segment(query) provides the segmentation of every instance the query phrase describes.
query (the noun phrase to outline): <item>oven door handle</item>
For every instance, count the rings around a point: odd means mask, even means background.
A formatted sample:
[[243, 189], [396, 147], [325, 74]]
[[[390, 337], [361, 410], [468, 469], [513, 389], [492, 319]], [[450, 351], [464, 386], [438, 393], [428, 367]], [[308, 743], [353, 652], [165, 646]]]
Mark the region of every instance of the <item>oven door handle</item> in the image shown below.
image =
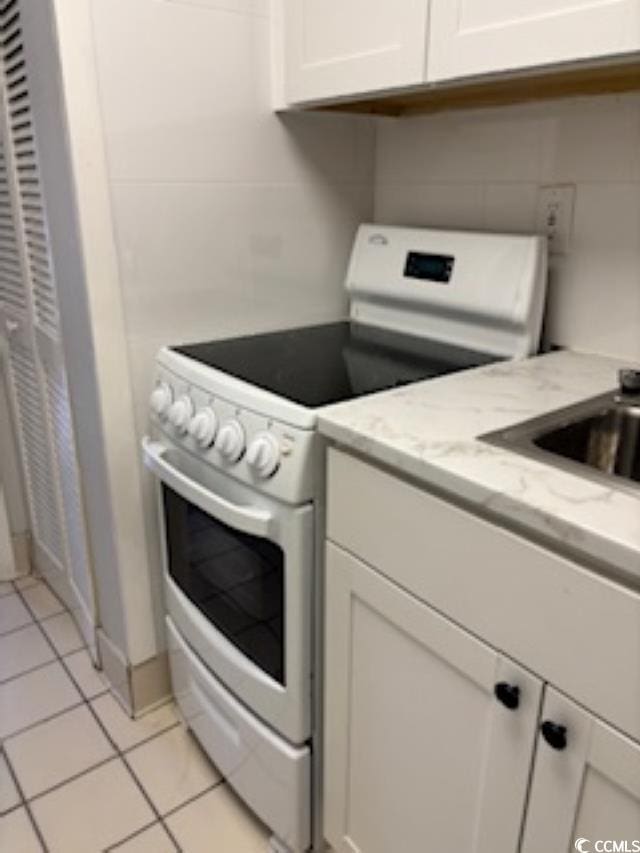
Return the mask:
[[272, 531], [273, 517], [267, 510], [243, 505], [238, 505], [210, 491], [175, 468], [164, 458], [169, 448], [159, 442], [155, 442], [144, 436], [142, 443], [145, 464], [163, 482], [186, 500], [196, 505], [205, 512], [231, 527], [246, 533], [268, 539]]

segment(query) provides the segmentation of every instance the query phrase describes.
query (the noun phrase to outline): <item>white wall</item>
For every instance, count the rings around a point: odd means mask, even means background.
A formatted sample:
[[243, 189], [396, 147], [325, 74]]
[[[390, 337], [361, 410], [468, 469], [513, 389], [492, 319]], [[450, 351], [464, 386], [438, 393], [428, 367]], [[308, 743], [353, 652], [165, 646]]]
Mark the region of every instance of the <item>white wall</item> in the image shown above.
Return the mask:
[[553, 262], [548, 313], [548, 337], [551, 343], [631, 359], [640, 359], [640, 95], [576, 99], [398, 120], [382, 119], [378, 121], [375, 214], [377, 221], [399, 224], [514, 231], [535, 231], [536, 199], [539, 185], [573, 181], [577, 187], [573, 240], [569, 256]]
[[[373, 214], [374, 124], [369, 119], [323, 115], [275, 116], [271, 106], [269, 0], [91, 0], [93, 35], [128, 351], [132, 374], [138, 436], [146, 431], [155, 352], [162, 345], [332, 319], [344, 312], [343, 277], [356, 225]], [[144, 504], [153, 579], [158, 577], [157, 536], [151, 478], [146, 475]]]
[[97, 86], [90, 7], [85, 0], [51, 0], [41, 3], [22, 3], [22, 19], [29, 71], [30, 92], [39, 144], [39, 167], [43, 183], [69, 385], [93, 565], [98, 581], [97, 591], [101, 635], [106, 635], [124, 659], [136, 664], [156, 654], [158, 635], [154, 621], [143, 518], [140, 480], [134, 473], [140, 450], [135, 433], [126, 342], [114, 242], [101, 117]]
[[160, 345], [335, 318], [345, 308], [342, 283], [348, 251], [357, 222], [372, 215], [373, 125], [368, 120], [321, 115], [278, 118], [271, 111], [268, 2], [258, 0], [93, 0], [95, 39], [125, 314], [138, 406], [138, 427], [144, 431], [153, 357]]

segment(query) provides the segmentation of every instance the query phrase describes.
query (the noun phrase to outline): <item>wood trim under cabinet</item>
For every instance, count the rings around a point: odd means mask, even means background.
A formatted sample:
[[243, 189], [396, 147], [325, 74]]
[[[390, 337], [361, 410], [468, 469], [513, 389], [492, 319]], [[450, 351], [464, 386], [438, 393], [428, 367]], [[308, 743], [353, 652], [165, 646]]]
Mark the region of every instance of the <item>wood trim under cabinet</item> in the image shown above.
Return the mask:
[[304, 109], [398, 117], [426, 114], [442, 111], [481, 108], [568, 97], [623, 93], [640, 90], [640, 57], [635, 56], [615, 65], [608, 64], [554, 68], [547, 71], [527, 72], [506, 78], [502, 76], [477, 80], [470, 82], [457, 80], [444, 84], [436, 84], [415, 90], [345, 102], [304, 107]]

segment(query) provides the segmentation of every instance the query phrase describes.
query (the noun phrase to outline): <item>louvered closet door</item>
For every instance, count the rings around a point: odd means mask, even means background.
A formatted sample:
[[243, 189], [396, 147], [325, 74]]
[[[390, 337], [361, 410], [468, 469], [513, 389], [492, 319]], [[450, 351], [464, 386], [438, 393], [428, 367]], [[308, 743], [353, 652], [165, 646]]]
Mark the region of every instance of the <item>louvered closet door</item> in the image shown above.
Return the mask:
[[8, 367], [31, 517], [35, 560], [51, 584], [72, 609], [91, 649], [95, 647], [94, 635], [96, 620], [95, 603], [69, 394], [63, 356], [55, 279], [50, 256], [46, 210], [40, 180], [34, 124], [29, 95], [28, 70], [25, 63], [20, 18], [21, 0], [0, 0], [0, 48], [3, 72], [0, 99], [0, 295], [0, 334], [4, 333]]
[[18, 432], [32, 521], [32, 533], [36, 543], [46, 557], [48, 567], [59, 573], [64, 573], [64, 551], [63, 538], [51, 449], [47, 430], [42, 428], [46, 420], [46, 412], [43, 403], [36, 360], [34, 356], [32, 344], [24, 327], [12, 329], [8, 347], [9, 376], [18, 415], [19, 428]]
[[26, 279], [24, 249], [20, 236], [19, 207], [15, 182], [12, 178], [13, 165], [7, 129], [8, 105], [3, 91], [0, 98], [0, 305], [2, 312], [2, 329], [5, 339], [5, 361], [8, 371], [15, 411], [18, 416], [18, 437], [30, 511], [34, 541], [46, 558], [47, 565], [60, 573], [64, 573], [64, 551], [62, 529], [49, 433], [46, 427], [47, 418], [36, 357], [30, 313], [30, 302]]

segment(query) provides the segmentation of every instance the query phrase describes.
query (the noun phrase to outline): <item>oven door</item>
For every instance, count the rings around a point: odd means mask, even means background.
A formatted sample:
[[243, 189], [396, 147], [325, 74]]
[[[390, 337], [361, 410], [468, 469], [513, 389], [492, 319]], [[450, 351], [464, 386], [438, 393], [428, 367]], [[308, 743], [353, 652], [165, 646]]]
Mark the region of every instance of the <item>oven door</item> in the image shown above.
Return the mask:
[[161, 530], [164, 538], [164, 570], [167, 609], [182, 636], [224, 684], [255, 713], [292, 742], [300, 745], [310, 737], [311, 677], [311, 596], [314, 568], [313, 504], [293, 508], [274, 500], [212, 468], [179, 447], [144, 439], [143, 446], [146, 465], [158, 476]]

